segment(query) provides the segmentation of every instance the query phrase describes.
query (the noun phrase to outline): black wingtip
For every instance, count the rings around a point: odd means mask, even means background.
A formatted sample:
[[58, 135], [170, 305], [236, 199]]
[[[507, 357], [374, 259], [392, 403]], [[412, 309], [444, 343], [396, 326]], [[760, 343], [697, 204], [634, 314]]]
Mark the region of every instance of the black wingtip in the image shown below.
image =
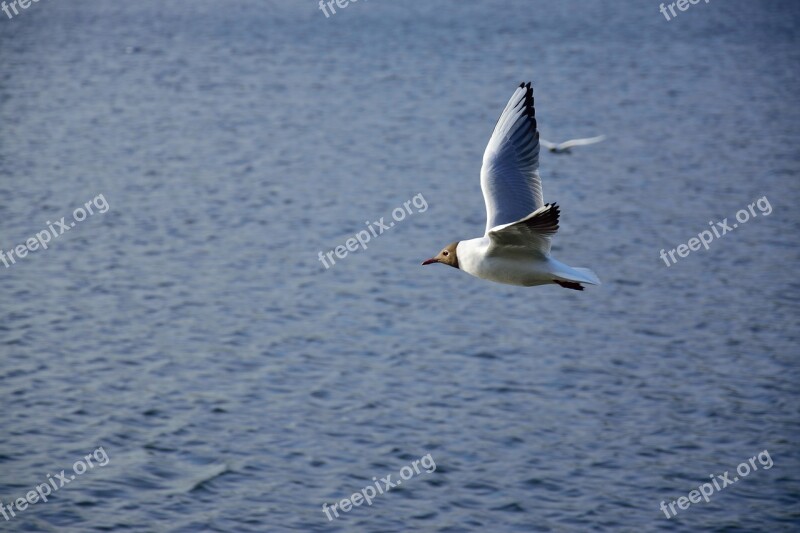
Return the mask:
[[531, 82], [521, 83], [521, 88], [526, 88], [525, 101], [526, 114], [530, 119], [530, 123], [531, 129], [538, 140], [538, 129], [535, 114], [535, 107], [533, 95], [533, 91], [531, 86]]

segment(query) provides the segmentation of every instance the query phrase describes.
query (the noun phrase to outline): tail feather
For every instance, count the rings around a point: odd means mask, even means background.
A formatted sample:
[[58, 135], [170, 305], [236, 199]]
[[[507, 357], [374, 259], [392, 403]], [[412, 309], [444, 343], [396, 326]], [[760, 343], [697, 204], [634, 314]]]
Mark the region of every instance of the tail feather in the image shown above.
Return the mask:
[[602, 285], [598, 277], [591, 269], [585, 268], [573, 267], [573, 270], [579, 273], [583, 279], [578, 279], [574, 280], [577, 281], [594, 285]]
[[564, 288], [582, 291], [584, 287], [580, 284], [601, 285], [600, 281], [596, 274], [591, 270], [586, 268], [569, 267], [562, 264], [560, 268], [553, 273], [559, 277], [553, 280], [553, 282]]

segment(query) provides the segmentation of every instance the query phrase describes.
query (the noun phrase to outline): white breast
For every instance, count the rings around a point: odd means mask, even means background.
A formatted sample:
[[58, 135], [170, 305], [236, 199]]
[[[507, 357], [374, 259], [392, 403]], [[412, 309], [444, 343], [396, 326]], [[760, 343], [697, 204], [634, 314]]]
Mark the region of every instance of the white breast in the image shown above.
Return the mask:
[[487, 251], [490, 245], [490, 239], [485, 237], [458, 242], [457, 253], [460, 269], [479, 278], [506, 284], [528, 286], [552, 283], [553, 277], [550, 267], [548, 258], [521, 248], [515, 248], [501, 254], [495, 253], [487, 256]]

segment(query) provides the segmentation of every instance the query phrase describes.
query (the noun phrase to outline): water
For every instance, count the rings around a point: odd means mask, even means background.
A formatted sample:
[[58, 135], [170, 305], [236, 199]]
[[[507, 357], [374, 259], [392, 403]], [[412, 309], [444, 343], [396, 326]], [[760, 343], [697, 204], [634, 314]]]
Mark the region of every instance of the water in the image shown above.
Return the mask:
[[[109, 205], [9, 268], [1, 267], [0, 350], [0, 500], [7, 505], [101, 446], [109, 458], [0, 526], [3, 531], [680, 531], [791, 531], [800, 523], [797, 246], [800, 155], [798, 8], [794, 2], [701, 2], [667, 23], [655, 2], [457, 2], [453, 0], [355, 3], [327, 19], [314, 2], [42, 2], [0, 25], [0, 246], [7, 251], [101, 194]], [[605, 284], [581, 293], [550, 287], [527, 289], [490, 284], [445, 267], [418, 265], [451, 241], [479, 236], [485, 220], [477, 173], [492, 126], [517, 83], [533, 79], [540, 128], [552, 140], [605, 133], [609, 140], [567, 156], [541, 155], [545, 199], [562, 205], [562, 223], [553, 254], [568, 264], [593, 268]], [[772, 209], [668, 268], [658, 256], [766, 195]], [[322, 509], [429, 454], [437, 466], [329, 523]], [[668, 520], [659, 508], [765, 450], [774, 462]], [[428, 204], [326, 271], [317, 258], [420, 193]]]

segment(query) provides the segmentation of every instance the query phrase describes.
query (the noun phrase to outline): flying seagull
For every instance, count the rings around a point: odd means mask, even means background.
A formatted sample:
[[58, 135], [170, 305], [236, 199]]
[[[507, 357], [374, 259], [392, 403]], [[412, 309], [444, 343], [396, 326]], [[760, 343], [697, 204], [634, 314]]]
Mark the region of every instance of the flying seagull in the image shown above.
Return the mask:
[[481, 183], [487, 214], [485, 236], [449, 244], [437, 255], [421, 264], [440, 263], [454, 267], [480, 278], [500, 283], [523, 286], [555, 284], [568, 289], [583, 290], [583, 284], [600, 285], [598, 277], [589, 269], [571, 267], [550, 257], [551, 239], [558, 229], [560, 208], [554, 203], [544, 204], [538, 166], [540, 146], [534, 107], [533, 92], [530, 82], [520, 84], [500, 116], [484, 154], [481, 172]]
[[571, 153], [571, 148], [577, 146], [581, 146], [599, 143], [605, 139], [605, 135], [601, 135], [595, 137], [569, 140], [561, 143], [554, 143], [540, 138], [540, 143], [552, 153]]

